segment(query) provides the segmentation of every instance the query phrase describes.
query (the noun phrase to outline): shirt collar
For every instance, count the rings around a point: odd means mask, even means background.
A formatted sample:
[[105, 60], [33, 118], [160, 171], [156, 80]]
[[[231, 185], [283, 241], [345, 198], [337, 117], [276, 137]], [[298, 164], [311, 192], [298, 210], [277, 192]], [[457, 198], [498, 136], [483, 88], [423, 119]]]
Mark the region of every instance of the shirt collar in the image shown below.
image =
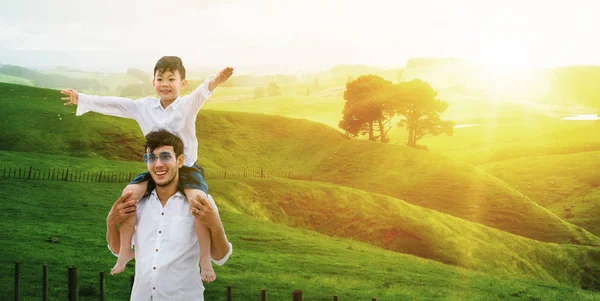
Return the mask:
[[[153, 103], [150, 105], [154, 108], [162, 108], [162, 106], [160, 100], [161, 99], [155, 98], [153, 99]], [[174, 107], [172, 108], [176, 108], [176, 107], [179, 102], [179, 98], [180, 100], [181, 96], [177, 96], [179, 97], [168, 107], [165, 110], [172, 106]]]
[[[177, 190], [177, 192], [173, 195], [176, 196], [181, 197], [185, 197], [185, 196], [181, 190]], [[151, 191], [151, 195], [153, 195], [158, 201], [158, 197], [157, 194], [156, 189], [154, 189]], [[172, 195], [171, 197], [173, 197]]]

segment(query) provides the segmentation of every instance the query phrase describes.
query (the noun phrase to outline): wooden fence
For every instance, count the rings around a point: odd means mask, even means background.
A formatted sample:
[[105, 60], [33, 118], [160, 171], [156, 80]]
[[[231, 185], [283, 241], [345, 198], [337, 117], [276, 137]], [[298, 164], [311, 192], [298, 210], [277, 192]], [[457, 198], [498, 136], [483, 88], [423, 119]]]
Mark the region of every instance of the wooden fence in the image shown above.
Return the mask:
[[[68, 301], [78, 301], [78, 285], [77, 266], [68, 268]], [[20, 287], [21, 269], [20, 262], [15, 262], [14, 293], [14, 301], [20, 301]], [[42, 301], [48, 301], [48, 266], [43, 264], [42, 291]], [[99, 272], [99, 301], [105, 301], [105, 276], [104, 272]], [[303, 290], [296, 290], [292, 292], [292, 301], [303, 301]], [[226, 301], [233, 301], [233, 293], [232, 286], [228, 286], [226, 292]], [[261, 301], [267, 301], [267, 292], [264, 288], [261, 293]], [[133, 287], [134, 279], [134, 275], [131, 275], [130, 280], [130, 291]], [[333, 301], [339, 301], [338, 296], [334, 295], [333, 297]], [[376, 297], [372, 297], [371, 301], [376, 301]]]
[[[36, 168], [30, 166], [25, 168], [19, 167], [5, 167], [0, 170], [0, 177], [16, 179], [41, 180], [63, 181], [76, 182], [92, 182], [115, 183], [128, 183], [141, 172], [117, 172], [95, 171], [88, 171], [79, 169], [65, 168]], [[205, 171], [205, 180], [233, 179], [238, 178], [263, 178], [278, 177], [292, 179], [292, 173], [288, 171], [272, 171], [261, 169], [247, 169], [243, 170], [227, 170]]]

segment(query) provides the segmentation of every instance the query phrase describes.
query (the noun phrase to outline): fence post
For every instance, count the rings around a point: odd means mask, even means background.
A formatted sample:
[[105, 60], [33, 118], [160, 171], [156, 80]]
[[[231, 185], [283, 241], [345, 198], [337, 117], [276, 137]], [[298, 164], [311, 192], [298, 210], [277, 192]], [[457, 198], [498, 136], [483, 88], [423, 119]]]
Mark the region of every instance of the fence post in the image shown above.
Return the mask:
[[100, 171], [98, 178], [98, 182], [101, 182], [102, 175], [102, 171]]
[[227, 292], [226, 295], [227, 301], [232, 301], [232, 287], [230, 284], [227, 288]]
[[100, 272], [99, 277], [99, 287], [100, 301], [104, 301], [105, 299], [105, 283], [104, 272]]
[[376, 301], [376, 297], [372, 297], [372, 301]]
[[133, 288], [135, 278], [135, 274], [132, 274], [130, 277], [130, 294]]
[[70, 268], [68, 268], [68, 300], [71, 301], [77, 301], [78, 299], [78, 293], [77, 272], [77, 268], [78, 267], [74, 266]]
[[43, 286], [42, 299], [43, 301], [47, 301], [48, 299], [48, 266], [49, 265], [45, 264], [43, 266]]
[[260, 177], [263, 178], [264, 178], [264, 171], [261, 167], [260, 173]]
[[266, 289], [262, 289], [261, 296], [261, 301], [267, 301], [267, 296]]
[[338, 296], [336, 295], [333, 296], [333, 301], [338, 301]]
[[32, 167], [31, 165], [29, 171], [28, 175], [28, 179], [32, 178], [31, 177]]
[[303, 301], [303, 292], [300, 290], [295, 290], [293, 293], [293, 301]]
[[69, 170], [67, 167], [63, 180], [66, 181], [68, 180]]
[[15, 301], [19, 301], [20, 299], [20, 273], [21, 275], [20, 266], [20, 262], [16, 261], [18, 262], [15, 262], [15, 269], [14, 288], [14, 299]]

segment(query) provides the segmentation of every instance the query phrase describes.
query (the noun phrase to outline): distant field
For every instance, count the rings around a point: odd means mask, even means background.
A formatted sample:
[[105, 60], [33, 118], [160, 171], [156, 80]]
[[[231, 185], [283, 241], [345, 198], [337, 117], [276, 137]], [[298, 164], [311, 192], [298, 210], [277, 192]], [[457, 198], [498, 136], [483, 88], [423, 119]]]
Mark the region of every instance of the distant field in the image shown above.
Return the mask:
[[16, 84], [21, 85], [34, 86], [34, 83], [30, 80], [23, 78], [15, 76], [8, 75], [0, 73], [0, 82], [7, 83]]

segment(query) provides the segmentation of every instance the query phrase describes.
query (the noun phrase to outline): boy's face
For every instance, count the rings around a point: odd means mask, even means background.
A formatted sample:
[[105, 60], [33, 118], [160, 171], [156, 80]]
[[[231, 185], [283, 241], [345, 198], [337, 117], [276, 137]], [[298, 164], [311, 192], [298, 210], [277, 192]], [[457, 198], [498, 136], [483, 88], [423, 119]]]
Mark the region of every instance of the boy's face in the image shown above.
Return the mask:
[[156, 92], [159, 97], [162, 101], [172, 102], [179, 97], [180, 92], [187, 84], [187, 80], [182, 80], [179, 71], [173, 71], [167, 70], [162, 73], [159, 71], [157, 71], [154, 77], [153, 82]]

